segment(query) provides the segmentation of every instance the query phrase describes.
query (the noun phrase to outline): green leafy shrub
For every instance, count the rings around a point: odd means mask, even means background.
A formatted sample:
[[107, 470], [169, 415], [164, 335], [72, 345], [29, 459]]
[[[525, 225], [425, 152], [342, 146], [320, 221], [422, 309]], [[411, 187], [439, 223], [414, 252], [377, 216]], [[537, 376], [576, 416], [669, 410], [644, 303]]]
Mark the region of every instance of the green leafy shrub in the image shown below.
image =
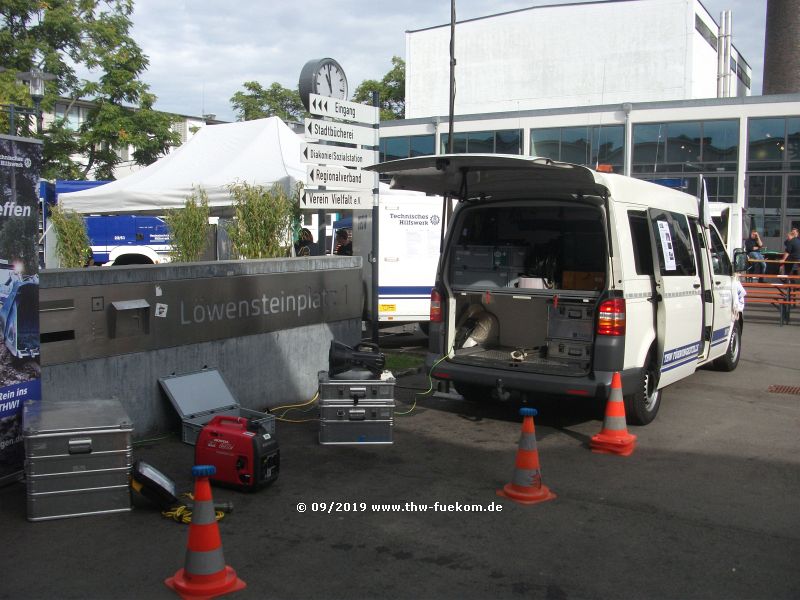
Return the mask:
[[170, 251], [171, 260], [175, 262], [194, 262], [199, 260], [205, 248], [207, 237], [209, 210], [207, 192], [200, 187], [191, 194], [185, 201], [184, 208], [180, 209], [169, 210], [165, 216], [165, 220], [169, 229], [172, 241], [172, 247]]
[[299, 215], [299, 197], [301, 186], [297, 186], [290, 195], [282, 184], [275, 184], [271, 188], [243, 183], [236, 183], [229, 187], [233, 201], [234, 217], [225, 227], [230, 238], [234, 254], [244, 259], [287, 257], [289, 247], [292, 242], [292, 225]]
[[83, 218], [73, 210], [63, 209], [58, 206], [52, 206], [50, 210], [50, 218], [57, 236], [56, 250], [62, 267], [69, 268], [84, 267], [91, 254], [90, 244]]

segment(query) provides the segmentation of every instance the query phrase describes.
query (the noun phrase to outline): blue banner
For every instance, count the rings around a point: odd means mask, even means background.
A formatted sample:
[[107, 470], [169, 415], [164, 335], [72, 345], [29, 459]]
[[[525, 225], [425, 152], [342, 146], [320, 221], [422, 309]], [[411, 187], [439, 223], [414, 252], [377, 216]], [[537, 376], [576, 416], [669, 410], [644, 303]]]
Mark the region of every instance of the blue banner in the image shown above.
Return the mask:
[[0, 136], [0, 266], [0, 483], [18, 478], [22, 472], [24, 457], [22, 407], [26, 400], [41, 401], [39, 352], [39, 287], [38, 270], [39, 264], [37, 238], [39, 215], [38, 191], [41, 166], [41, 143], [37, 140]]

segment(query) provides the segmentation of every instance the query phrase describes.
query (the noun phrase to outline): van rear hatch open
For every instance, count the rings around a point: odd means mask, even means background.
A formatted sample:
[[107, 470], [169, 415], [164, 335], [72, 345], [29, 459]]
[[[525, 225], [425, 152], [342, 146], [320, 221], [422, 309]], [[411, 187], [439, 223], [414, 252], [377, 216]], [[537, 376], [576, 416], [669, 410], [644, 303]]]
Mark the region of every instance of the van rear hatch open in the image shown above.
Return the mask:
[[599, 305], [608, 298], [610, 249], [606, 210], [606, 188], [595, 180], [594, 173], [586, 168], [547, 160], [491, 155], [454, 155], [393, 161], [373, 168], [393, 176], [392, 186], [454, 196], [462, 200], [448, 229], [447, 240], [440, 263], [437, 283], [444, 307], [440, 352], [450, 356], [440, 369], [446, 371], [449, 364], [457, 375], [457, 382], [493, 384], [496, 377], [514, 375], [522, 388], [535, 386], [536, 374], [550, 376], [585, 377], [591, 372], [594, 358]]

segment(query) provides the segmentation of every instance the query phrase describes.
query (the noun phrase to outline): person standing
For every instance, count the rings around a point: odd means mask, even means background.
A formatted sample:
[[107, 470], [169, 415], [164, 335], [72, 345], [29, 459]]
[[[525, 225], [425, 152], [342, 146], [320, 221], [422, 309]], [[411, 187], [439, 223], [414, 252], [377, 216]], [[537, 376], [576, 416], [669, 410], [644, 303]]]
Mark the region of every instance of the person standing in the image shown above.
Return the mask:
[[344, 229], [339, 229], [336, 233], [336, 246], [334, 252], [337, 255], [341, 255], [352, 256], [353, 252], [352, 247], [352, 242], [349, 238], [348, 230]]
[[302, 228], [300, 232], [299, 239], [294, 245], [295, 252], [295, 256], [301, 257], [306, 256], [312, 256], [316, 254], [313, 236], [310, 230], [306, 228]]
[[784, 245], [785, 247], [785, 252], [781, 259], [784, 263], [788, 260], [790, 263], [788, 270], [784, 266], [786, 274], [795, 275], [800, 274], [800, 238], [798, 235], [798, 230], [794, 227], [790, 232]]
[[750, 260], [753, 261], [752, 272], [757, 275], [765, 274], [766, 270], [766, 264], [762, 253], [764, 245], [757, 230], [753, 228], [750, 233], [750, 237], [745, 242], [745, 249]]

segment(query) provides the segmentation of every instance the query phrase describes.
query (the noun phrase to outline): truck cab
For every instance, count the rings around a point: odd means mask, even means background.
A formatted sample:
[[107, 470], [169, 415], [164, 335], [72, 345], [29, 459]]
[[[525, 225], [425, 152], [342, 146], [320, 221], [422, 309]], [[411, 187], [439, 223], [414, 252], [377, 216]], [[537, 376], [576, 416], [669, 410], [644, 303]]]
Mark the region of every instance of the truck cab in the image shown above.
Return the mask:
[[155, 264], [169, 261], [170, 239], [169, 230], [166, 223], [162, 218], [153, 216], [123, 215], [110, 216], [90, 215], [85, 218], [86, 227], [94, 259], [96, 264], [128, 265], [133, 264]]

